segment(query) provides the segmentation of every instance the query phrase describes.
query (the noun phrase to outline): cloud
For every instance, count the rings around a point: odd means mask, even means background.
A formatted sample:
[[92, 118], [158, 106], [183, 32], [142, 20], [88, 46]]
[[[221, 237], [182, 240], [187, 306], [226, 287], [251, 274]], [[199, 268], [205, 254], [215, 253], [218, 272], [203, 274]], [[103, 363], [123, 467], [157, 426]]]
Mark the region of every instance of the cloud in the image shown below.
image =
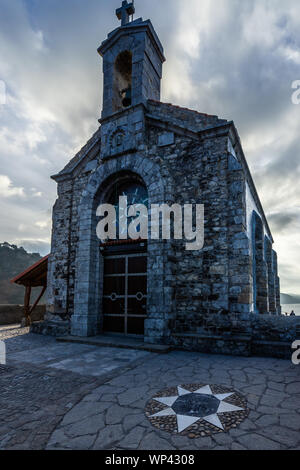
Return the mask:
[[50, 245], [48, 241], [36, 238], [38, 239], [26, 239], [18, 238], [20, 239], [15, 239], [14, 245], [15, 244], [20, 247], [21, 245], [27, 252], [32, 253], [38, 253], [42, 256], [46, 256], [50, 251]]
[[272, 229], [278, 233], [284, 232], [292, 230], [293, 232], [295, 229], [295, 227], [299, 225], [300, 218], [300, 214], [299, 211], [297, 212], [290, 213], [286, 212], [280, 213], [282, 212], [280, 212], [268, 214], [268, 220]]
[[17, 196], [22, 197], [24, 197], [24, 188], [18, 187], [14, 187], [11, 181], [8, 176], [4, 175], [0, 175], [0, 196], [6, 198]]
[[50, 228], [51, 225], [51, 221], [49, 220], [45, 221], [39, 221], [35, 222], [35, 226], [36, 226], [42, 230], [46, 228]]

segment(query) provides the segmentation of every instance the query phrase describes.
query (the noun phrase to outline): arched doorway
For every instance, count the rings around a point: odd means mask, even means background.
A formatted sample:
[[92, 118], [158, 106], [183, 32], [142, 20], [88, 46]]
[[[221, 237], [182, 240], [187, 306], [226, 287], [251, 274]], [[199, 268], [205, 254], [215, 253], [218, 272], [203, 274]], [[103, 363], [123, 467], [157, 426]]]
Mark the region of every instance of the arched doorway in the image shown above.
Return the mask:
[[122, 219], [127, 219], [127, 224], [131, 223], [126, 214], [119, 207], [119, 197], [127, 197], [127, 206], [135, 204], [142, 204], [148, 208], [148, 192], [142, 180], [136, 175], [124, 173], [118, 176], [116, 180], [112, 182], [106, 194], [106, 201], [115, 207], [116, 213], [117, 241], [110, 241], [101, 244], [101, 251], [103, 259], [103, 290], [102, 317], [103, 331], [113, 333], [129, 335], [144, 335], [144, 323], [147, 317], [147, 240], [141, 238], [137, 240], [124, 239]]
[[[97, 170], [92, 174], [87, 184], [78, 208], [78, 217], [79, 221], [75, 268], [76, 272], [74, 295], [74, 312], [71, 319], [71, 334], [75, 336], [95, 336], [103, 331], [102, 313], [103, 299], [103, 262], [104, 258], [100, 250], [100, 243], [96, 231], [98, 220], [96, 216], [97, 207], [108, 201], [114, 184], [118, 181], [139, 181], [147, 188], [149, 199], [149, 204], [161, 204], [167, 201], [172, 201], [173, 193], [172, 184], [166, 190], [159, 165], [154, 162], [150, 163], [147, 157], [134, 153], [125, 155], [117, 158], [104, 160]], [[147, 243], [147, 317], [144, 323], [144, 340], [149, 343], [162, 343], [169, 334], [170, 319], [174, 313], [172, 304], [173, 290], [166, 279], [169, 250], [168, 244], [161, 241], [149, 239]]]

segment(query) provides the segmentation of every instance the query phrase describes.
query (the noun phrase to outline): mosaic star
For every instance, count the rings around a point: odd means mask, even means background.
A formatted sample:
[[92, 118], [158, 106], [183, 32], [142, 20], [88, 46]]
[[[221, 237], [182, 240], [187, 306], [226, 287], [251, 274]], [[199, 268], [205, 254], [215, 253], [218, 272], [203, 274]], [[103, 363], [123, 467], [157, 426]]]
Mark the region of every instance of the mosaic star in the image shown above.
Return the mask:
[[224, 428], [217, 414], [237, 412], [245, 409], [231, 404], [224, 401], [228, 397], [232, 396], [235, 392], [219, 394], [214, 394], [209, 385], [207, 385], [193, 392], [185, 389], [179, 386], [177, 388], [178, 393], [176, 396], [160, 397], [153, 398], [156, 401], [168, 407], [150, 417], [161, 417], [176, 416], [177, 420], [178, 433], [183, 431], [198, 421], [201, 420], [205, 421], [224, 431]]

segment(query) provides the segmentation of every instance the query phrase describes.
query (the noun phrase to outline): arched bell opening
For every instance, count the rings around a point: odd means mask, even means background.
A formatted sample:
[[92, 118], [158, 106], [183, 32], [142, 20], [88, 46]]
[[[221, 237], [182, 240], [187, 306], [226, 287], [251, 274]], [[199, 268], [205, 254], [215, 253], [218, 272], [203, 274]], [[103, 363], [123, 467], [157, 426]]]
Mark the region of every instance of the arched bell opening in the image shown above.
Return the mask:
[[115, 61], [114, 68], [114, 79], [113, 102], [113, 111], [116, 112], [120, 111], [132, 105], [132, 54], [129, 50], [125, 50], [118, 55]]

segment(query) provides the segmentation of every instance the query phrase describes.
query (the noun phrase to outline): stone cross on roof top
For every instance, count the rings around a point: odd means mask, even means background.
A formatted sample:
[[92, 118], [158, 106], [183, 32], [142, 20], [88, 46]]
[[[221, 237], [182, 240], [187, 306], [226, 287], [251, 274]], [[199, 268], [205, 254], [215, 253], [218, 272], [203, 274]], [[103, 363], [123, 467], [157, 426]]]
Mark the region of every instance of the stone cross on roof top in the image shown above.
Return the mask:
[[119, 20], [121, 20], [121, 26], [123, 26], [129, 23], [129, 16], [134, 14], [135, 12], [134, 2], [132, 2], [128, 4], [127, 0], [126, 0], [122, 2], [122, 7], [121, 7], [116, 10], [116, 14]]

